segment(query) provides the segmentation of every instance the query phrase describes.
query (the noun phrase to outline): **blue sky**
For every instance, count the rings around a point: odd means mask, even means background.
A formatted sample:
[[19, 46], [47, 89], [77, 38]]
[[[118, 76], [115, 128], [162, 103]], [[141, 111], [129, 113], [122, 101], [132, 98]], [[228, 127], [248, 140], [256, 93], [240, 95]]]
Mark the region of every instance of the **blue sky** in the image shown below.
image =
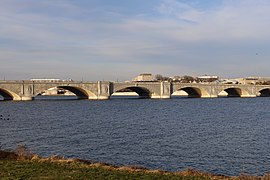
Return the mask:
[[218, 75], [224, 78], [254, 76], [270, 76], [270, 22], [270, 1], [265, 0], [146, 0], [33, 0], [1, 0], [0, 13], [0, 79], [11, 79], [54, 78], [95, 81], [100, 80], [129, 80], [140, 73], [146, 72], [168, 76], [177, 75], [201, 75], [205, 74]]

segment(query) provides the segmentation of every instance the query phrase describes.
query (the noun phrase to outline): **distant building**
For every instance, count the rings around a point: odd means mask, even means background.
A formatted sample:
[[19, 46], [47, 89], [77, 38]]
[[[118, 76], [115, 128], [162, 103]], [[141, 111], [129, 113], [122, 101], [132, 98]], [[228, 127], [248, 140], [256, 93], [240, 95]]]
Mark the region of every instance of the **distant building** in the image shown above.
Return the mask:
[[218, 76], [212, 75], [205, 75], [203, 76], [198, 76], [197, 79], [199, 82], [211, 82], [216, 81], [220, 78]]
[[173, 77], [169, 77], [169, 80], [172, 82], [182, 82], [180, 81], [184, 78], [183, 77], [177, 76], [171, 76]]
[[240, 84], [239, 79], [222, 79], [218, 81], [219, 83], [226, 84]]
[[247, 77], [245, 78], [239, 78], [237, 79], [240, 85], [241, 84], [256, 84], [259, 80], [259, 78], [257, 77]]
[[132, 79], [134, 80], [131, 81], [154, 81], [154, 78], [152, 74], [148, 73], [145, 73], [141, 74], [138, 76]]
[[238, 82], [241, 84], [255, 84], [253, 85], [258, 84], [269, 84], [270, 82], [270, 77], [247, 77], [245, 78], [240, 78], [242, 79]]

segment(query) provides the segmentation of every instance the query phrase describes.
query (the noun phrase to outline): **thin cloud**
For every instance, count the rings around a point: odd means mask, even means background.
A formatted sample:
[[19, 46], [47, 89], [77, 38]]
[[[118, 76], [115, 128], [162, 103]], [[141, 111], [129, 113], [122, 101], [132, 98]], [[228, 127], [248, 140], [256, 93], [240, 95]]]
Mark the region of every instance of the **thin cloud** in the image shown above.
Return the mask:
[[161, 4], [156, 8], [161, 14], [171, 16], [184, 21], [189, 22], [197, 23], [200, 16], [204, 14], [204, 12], [202, 12], [196, 9], [189, 5], [190, 4], [180, 2], [176, 0], [162, 0]]
[[[42, 66], [48, 69], [48, 75], [58, 70], [62, 72], [61, 68], [73, 72], [71, 76], [80, 77], [82, 70], [88, 70], [79, 66], [100, 67], [85, 73], [97, 78], [102, 77], [94, 74], [102, 73], [104, 79], [109, 79], [115, 72], [125, 74], [128, 80], [136, 72], [147, 71], [155, 73], [163, 73], [167, 75], [196, 73], [226, 74], [230, 69], [236, 77], [239, 71], [237, 66], [241, 65], [242, 70], [241, 74], [249, 74], [250, 68], [245, 62], [255, 64], [253, 60], [253, 54], [260, 50], [259, 68], [266, 67], [270, 65], [267, 59], [269, 50], [270, 28], [269, 24], [270, 14], [270, 2], [263, 0], [256, 1], [246, 0], [233, 1], [229, 0], [224, 1], [214, 8], [199, 8], [195, 1], [166, 0], [156, 1], [151, 1], [148, 11], [136, 11], [136, 6], [132, 11], [132, 15], [121, 9], [126, 7], [119, 7], [103, 6], [105, 1], [93, 2], [91, 6], [87, 3], [64, 0], [56, 1], [40, 1], [29, 0], [25, 1], [5, 0], [0, 5], [0, 24], [2, 24], [0, 31], [0, 60], [1, 64], [0, 71], [11, 75], [15, 73], [21, 74], [32, 69], [38, 69]], [[14, 71], [4, 69], [11, 66], [24, 64], [24, 71], [20, 72], [20, 67], [14, 67]], [[262, 68], [262, 73], [268, 75], [268, 71]], [[130, 73], [125, 69], [133, 69]], [[33, 75], [38, 75], [38, 70]], [[46, 76], [46, 71], [41, 72]], [[50, 66], [55, 66], [51, 70]], [[76, 67], [77, 71], [71, 67]], [[115, 71], [111, 71], [115, 67]]]

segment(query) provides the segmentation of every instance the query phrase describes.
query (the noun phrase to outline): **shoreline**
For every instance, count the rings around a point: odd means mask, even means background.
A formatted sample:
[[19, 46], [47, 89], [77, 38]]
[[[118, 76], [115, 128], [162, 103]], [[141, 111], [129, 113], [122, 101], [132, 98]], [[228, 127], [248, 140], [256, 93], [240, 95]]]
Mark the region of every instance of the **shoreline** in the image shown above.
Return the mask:
[[[25, 163], [25, 165], [31, 163], [36, 163], [40, 165], [44, 163], [50, 163], [54, 164], [59, 165], [71, 166], [75, 164], [83, 168], [90, 169], [96, 169], [94, 168], [102, 169], [111, 173], [120, 172], [127, 173], [131, 175], [134, 174], [157, 175], [162, 177], [166, 177], [171, 176], [177, 178], [177, 177], [182, 178], [189, 177], [197, 179], [219, 179], [224, 180], [222, 179], [241, 180], [266, 180], [270, 179], [270, 174], [266, 174], [262, 176], [254, 176], [246, 174], [241, 174], [238, 176], [228, 176], [219, 174], [215, 174], [199, 171], [192, 169], [186, 169], [182, 171], [171, 172], [158, 169], [154, 170], [143, 167], [137, 166], [117, 166], [111, 165], [106, 163], [87, 160], [76, 158], [67, 158], [56, 156], [45, 157], [41, 157], [35, 154], [33, 154], [23, 146], [18, 146], [15, 151], [0, 150], [0, 162], [5, 163]], [[2, 173], [0, 167], [0, 177], [2, 177]], [[1, 168], [1, 163], [0, 166]]]

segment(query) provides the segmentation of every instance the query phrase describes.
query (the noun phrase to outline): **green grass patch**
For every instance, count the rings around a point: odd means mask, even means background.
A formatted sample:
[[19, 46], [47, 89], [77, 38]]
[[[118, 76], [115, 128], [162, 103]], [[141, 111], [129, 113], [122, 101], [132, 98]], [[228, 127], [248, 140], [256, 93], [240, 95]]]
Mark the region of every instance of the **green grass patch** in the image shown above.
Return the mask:
[[22, 160], [0, 160], [0, 179], [7, 180], [22, 180], [29, 179], [34, 180], [51, 179], [55, 180], [56, 179], [62, 180], [71, 179], [88, 179], [111, 179], [139, 179], [137, 180], [146, 179], [157, 179], [172, 180], [170, 179], [187, 180], [208, 179], [210, 178], [195, 176], [182, 176], [174, 174], [151, 173], [147, 172], [132, 172], [124, 170], [109, 169], [101, 167], [95, 167], [79, 162], [52, 162], [48, 161]]
[[67, 180], [71, 179], [80, 180], [120, 180], [124, 179], [139, 180], [189, 180], [224, 180], [222, 179], [231, 180], [270, 180], [270, 174], [266, 174], [263, 176], [255, 176], [243, 175], [230, 177], [221, 175], [215, 175], [198, 171], [192, 169], [188, 169], [180, 172], [168, 172], [160, 170], [150, 170], [145, 168], [134, 166], [114, 166], [104, 163], [93, 162], [88, 160], [76, 159], [66, 159], [62, 157], [52, 156], [47, 158], [39, 157], [38, 155], [32, 154], [25, 146], [19, 146], [13, 151], [0, 150], [0, 180]]

